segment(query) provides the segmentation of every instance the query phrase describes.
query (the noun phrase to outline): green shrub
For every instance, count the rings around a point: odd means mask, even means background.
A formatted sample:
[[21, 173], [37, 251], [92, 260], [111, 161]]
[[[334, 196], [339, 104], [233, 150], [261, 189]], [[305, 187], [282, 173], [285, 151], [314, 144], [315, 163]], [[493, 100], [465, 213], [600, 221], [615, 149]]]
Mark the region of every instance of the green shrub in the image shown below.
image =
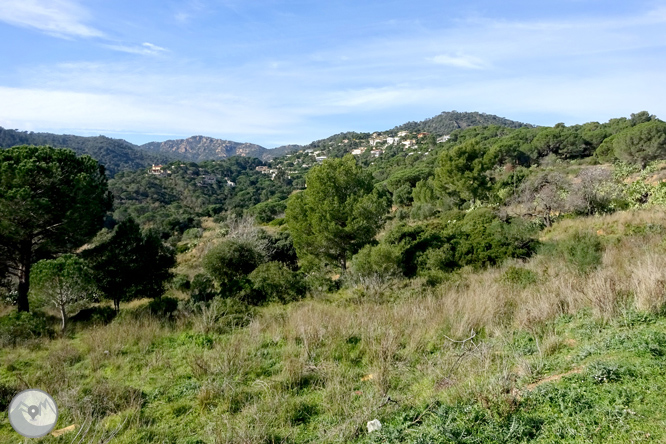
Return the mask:
[[400, 268], [400, 252], [398, 247], [386, 244], [380, 244], [375, 246], [367, 245], [360, 250], [352, 259], [350, 268], [353, 274], [361, 278], [374, 277], [378, 277], [382, 279], [388, 279], [402, 275]]
[[538, 275], [534, 271], [519, 267], [511, 266], [502, 274], [502, 281], [512, 285], [516, 285], [522, 287], [527, 287], [534, 284], [538, 281]]
[[436, 208], [434, 204], [428, 203], [418, 203], [413, 206], [410, 214], [412, 219], [417, 220], [425, 220], [430, 218], [434, 216], [437, 212]]
[[193, 277], [189, 290], [191, 299], [194, 303], [201, 302], [205, 302], [209, 301], [215, 297], [217, 293], [215, 290], [214, 282], [210, 277], [202, 273], [199, 273]]
[[577, 232], [564, 239], [544, 246], [542, 253], [561, 257], [572, 268], [584, 274], [588, 273], [599, 266], [602, 262], [603, 247], [601, 241], [594, 233], [588, 232]]
[[288, 302], [298, 299], [304, 295], [305, 291], [305, 286], [299, 275], [288, 268], [283, 263], [273, 261], [258, 266], [248, 277], [252, 287], [243, 293], [243, 299], [250, 303], [255, 305], [267, 302]]
[[69, 319], [73, 322], [97, 324], [108, 324], [114, 319], [117, 313], [112, 307], [106, 306], [96, 306], [87, 308], [81, 310]]
[[227, 239], [214, 247], [203, 257], [203, 266], [207, 273], [219, 283], [222, 290], [226, 296], [233, 296], [237, 294], [242, 290], [244, 283], [246, 277], [265, 260], [264, 254], [258, 250], [255, 243], [240, 239]]
[[173, 316], [174, 312], [178, 309], [178, 299], [170, 297], [161, 297], [153, 300], [149, 302], [148, 307], [151, 314], [161, 317], [165, 318], [169, 318]]
[[183, 274], [178, 274], [174, 276], [174, 277], [171, 283], [171, 287], [179, 291], [185, 292], [189, 290], [191, 286], [191, 283], [187, 276]]
[[44, 315], [40, 313], [15, 312], [0, 318], [0, 346], [15, 346], [30, 340], [42, 337], [47, 337], [51, 336], [53, 332], [50, 328]]

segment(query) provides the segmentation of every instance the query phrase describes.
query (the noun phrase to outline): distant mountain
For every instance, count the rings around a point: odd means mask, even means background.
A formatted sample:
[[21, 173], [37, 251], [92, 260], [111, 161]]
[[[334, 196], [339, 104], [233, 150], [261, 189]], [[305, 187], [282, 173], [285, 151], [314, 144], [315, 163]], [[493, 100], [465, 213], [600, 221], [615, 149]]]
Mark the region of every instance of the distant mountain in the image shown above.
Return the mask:
[[113, 176], [120, 171], [141, 169], [154, 164], [165, 163], [173, 159], [163, 154], [152, 154], [141, 150], [135, 145], [121, 139], [114, 139], [104, 136], [86, 137], [71, 135], [59, 135], [48, 133], [36, 133], [5, 129], [0, 126], [0, 148], [7, 148], [19, 145], [47, 145], [57, 148], [70, 148], [80, 155], [87, 154], [105, 166], [109, 176]]
[[151, 153], [163, 154], [183, 160], [198, 162], [208, 160], [220, 160], [234, 156], [253, 157], [259, 158], [263, 161], [267, 161], [285, 154], [301, 147], [298, 145], [288, 145], [272, 149], [267, 149], [261, 146], [250, 143], [242, 143], [203, 136], [194, 136], [186, 139], [173, 140], [169, 140], [162, 142], [151, 142], [140, 146], [140, 149], [145, 150]]
[[392, 131], [426, 132], [440, 136], [449, 134], [453, 131], [459, 129], [463, 129], [474, 126], [497, 125], [512, 128], [529, 127], [533, 127], [533, 125], [515, 121], [494, 115], [476, 112], [462, 112], [453, 111], [449, 112], [443, 112], [435, 117], [429, 118], [419, 122], [408, 122], [396, 127]]

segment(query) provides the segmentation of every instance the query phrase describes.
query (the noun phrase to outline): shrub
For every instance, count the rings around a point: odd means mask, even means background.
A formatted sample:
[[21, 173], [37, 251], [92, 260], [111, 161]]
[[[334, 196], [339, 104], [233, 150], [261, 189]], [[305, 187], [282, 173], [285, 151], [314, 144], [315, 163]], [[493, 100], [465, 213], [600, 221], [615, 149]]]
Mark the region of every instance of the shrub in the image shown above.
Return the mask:
[[599, 238], [595, 234], [588, 232], [576, 232], [568, 237], [553, 244], [544, 246], [543, 253], [561, 257], [574, 269], [584, 274], [588, 273], [599, 266], [602, 260], [603, 247]]
[[537, 243], [533, 236], [535, 230], [520, 219], [504, 222], [489, 209], [483, 208], [468, 213], [465, 217], [456, 234], [455, 253], [456, 260], [460, 266], [470, 265], [477, 268], [498, 264], [508, 258], [526, 258], [532, 255], [536, 248]]
[[436, 209], [434, 205], [430, 203], [420, 203], [413, 206], [410, 214], [412, 219], [417, 220], [424, 220], [428, 219], [432, 217], [436, 214]]
[[226, 296], [232, 296], [238, 294], [243, 286], [244, 278], [256, 268], [264, 261], [264, 254], [256, 248], [256, 243], [240, 238], [238, 239], [227, 239], [214, 247], [203, 257], [203, 265], [208, 274], [218, 282]]
[[376, 276], [382, 279], [389, 279], [401, 275], [400, 265], [400, 252], [398, 248], [394, 246], [386, 244], [380, 244], [375, 246], [369, 245], [364, 247], [352, 258], [351, 269], [352, 273], [357, 276], [366, 278]]
[[257, 267], [248, 277], [252, 287], [245, 292], [243, 298], [249, 303], [254, 304], [260, 304], [266, 302], [287, 302], [295, 300], [302, 297], [305, 292], [305, 287], [299, 275], [289, 269], [283, 264], [279, 262], [268, 262]]
[[174, 278], [171, 283], [172, 288], [182, 292], [185, 292], [189, 290], [191, 286], [191, 283], [187, 276], [183, 274], [176, 274]]
[[215, 290], [214, 282], [210, 277], [200, 272], [199, 274], [195, 275], [190, 285], [190, 289], [189, 289], [191, 300], [194, 302], [205, 302], [209, 301], [215, 297], [217, 293]]
[[511, 266], [502, 274], [502, 281], [503, 281], [509, 284], [516, 285], [522, 287], [527, 287], [534, 284], [538, 281], [538, 275], [534, 271], [519, 267]]
[[103, 324], [107, 324], [113, 320], [117, 313], [113, 308], [106, 306], [96, 306], [94, 307], [90, 307], [79, 311], [76, 315], [72, 316], [71, 321], [80, 323]]
[[52, 332], [44, 315], [40, 313], [15, 312], [0, 318], [0, 345], [5, 346], [14, 346], [36, 338], [52, 336]]
[[169, 318], [173, 316], [174, 312], [178, 309], [178, 299], [170, 297], [161, 297], [153, 300], [149, 302], [148, 307], [151, 314], [161, 317]]

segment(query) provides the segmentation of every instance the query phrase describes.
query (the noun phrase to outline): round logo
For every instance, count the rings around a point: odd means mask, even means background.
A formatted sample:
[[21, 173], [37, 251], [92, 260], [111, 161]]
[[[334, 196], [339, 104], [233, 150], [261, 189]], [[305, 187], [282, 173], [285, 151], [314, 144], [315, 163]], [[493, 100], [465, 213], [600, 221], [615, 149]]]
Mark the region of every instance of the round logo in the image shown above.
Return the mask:
[[9, 407], [9, 420], [14, 430], [23, 436], [29, 438], [37, 438], [45, 436], [54, 428], [58, 418], [58, 412], [56, 404], [51, 396], [43, 391], [35, 389], [28, 389], [17, 394], [13, 399]]

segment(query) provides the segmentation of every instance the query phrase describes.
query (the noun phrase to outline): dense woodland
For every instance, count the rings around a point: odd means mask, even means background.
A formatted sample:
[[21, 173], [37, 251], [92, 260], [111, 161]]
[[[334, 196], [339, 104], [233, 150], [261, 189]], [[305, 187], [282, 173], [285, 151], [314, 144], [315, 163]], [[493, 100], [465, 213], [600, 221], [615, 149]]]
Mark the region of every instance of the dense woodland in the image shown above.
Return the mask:
[[[343, 133], [311, 144], [267, 163], [246, 156], [199, 163], [178, 161], [116, 173], [110, 180], [95, 159], [62, 149], [22, 146], [0, 150], [0, 273], [3, 277], [0, 340], [6, 362], [34, 343], [48, 349], [49, 370], [36, 370], [27, 364], [0, 369], [0, 402], [20, 388], [19, 375], [28, 374], [63, 400], [63, 421], [93, 421], [100, 430], [119, 432], [119, 442], [504, 442], [593, 440], [599, 434], [611, 442], [626, 442], [640, 428], [642, 436], [665, 437], [648, 383], [666, 388], [663, 370], [666, 342], [663, 330], [666, 228], [662, 222], [666, 195], [666, 123], [645, 111], [601, 123], [537, 128], [482, 114], [446, 113], [418, 124], [412, 122], [383, 133]], [[561, 391], [538, 388], [552, 371], [569, 378]], [[380, 433], [365, 434], [365, 423], [377, 416], [386, 426]], [[451, 128], [444, 117], [460, 122], [446, 141], [436, 141]], [[83, 381], [80, 394], [72, 395], [69, 380]], [[9, 432], [0, 422], [0, 437]]]

